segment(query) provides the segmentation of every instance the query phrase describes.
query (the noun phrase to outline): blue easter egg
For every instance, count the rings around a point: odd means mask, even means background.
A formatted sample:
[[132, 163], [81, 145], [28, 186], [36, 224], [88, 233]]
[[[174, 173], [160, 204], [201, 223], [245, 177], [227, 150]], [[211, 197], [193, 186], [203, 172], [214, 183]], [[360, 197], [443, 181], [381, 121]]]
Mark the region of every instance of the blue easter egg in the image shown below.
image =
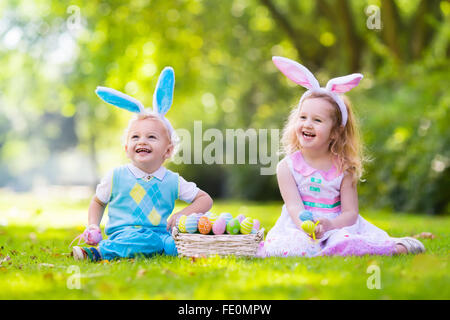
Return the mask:
[[212, 212], [208, 211], [203, 215], [209, 218], [211, 216]]
[[302, 221], [311, 221], [313, 220], [313, 216], [312, 212], [308, 211], [309, 210], [305, 210], [300, 213], [299, 218]]
[[195, 233], [197, 230], [198, 226], [198, 222], [199, 218], [198, 216], [193, 214], [194, 215], [191, 215], [187, 216], [185, 223], [185, 228], [188, 233]]
[[225, 219], [227, 223], [232, 219], [233, 219], [233, 215], [232, 217], [231, 213], [225, 212], [223, 213], [221, 213], [219, 217], [221, 217]]

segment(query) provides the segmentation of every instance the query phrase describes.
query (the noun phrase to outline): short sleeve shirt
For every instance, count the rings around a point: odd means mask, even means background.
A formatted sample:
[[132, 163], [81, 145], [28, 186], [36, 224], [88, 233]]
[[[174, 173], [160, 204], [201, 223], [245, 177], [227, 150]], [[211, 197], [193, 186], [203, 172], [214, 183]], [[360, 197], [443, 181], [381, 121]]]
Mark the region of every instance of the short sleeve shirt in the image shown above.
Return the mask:
[[[179, 194], [178, 198], [183, 201], [190, 203], [194, 200], [200, 190], [194, 182], [190, 182], [186, 181], [183, 177], [179, 176]], [[96, 196], [102, 203], [107, 204], [110, 200], [112, 184], [113, 173], [113, 169], [106, 174], [97, 186], [96, 191]], [[137, 179], [141, 178], [143, 179], [150, 180], [154, 176], [159, 179], [162, 180], [164, 177], [167, 169], [162, 166], [154, 172], [149, 174], [143, 171], [130, 163], [127, 166], [128, 168]]]

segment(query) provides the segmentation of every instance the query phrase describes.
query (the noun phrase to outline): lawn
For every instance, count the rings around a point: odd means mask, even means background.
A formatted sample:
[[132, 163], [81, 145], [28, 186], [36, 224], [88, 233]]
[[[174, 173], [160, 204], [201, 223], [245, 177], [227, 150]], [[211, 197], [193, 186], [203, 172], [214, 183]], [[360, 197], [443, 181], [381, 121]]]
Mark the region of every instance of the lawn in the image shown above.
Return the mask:
[[[160, 256], [149, 258], [125, 259], [101, 263], [79, 262], [70, 257], [68, 245], [85, 227], [88, 199], [66, 200], [62, 197], [49, 197], [0, 193], [0, 299], [221, 299], [232, 300], [255, 299], [450, 299], [450, 288], [448, 258], [450, 217], [433, 217], [384, 211], [364, 210], [361, 215], [393, 236], [414, 235], [424, 231], [434, 233], [435, 239], [422, 239], [427, 249], [426, 254], [388, 257], [373, 256], [353, 257], [283, 258], [260, 259], [256, 258], [215, 257], [194, 259]], [[259, 219], [266, 230], [270, 230], [280, 213], [282, 203], [217, 202], [213, 206], [213, 212], [229, 211], [234, 215], [241, 213]], [[370, 289], [373, 277], [377, 271], [380, 287]]]

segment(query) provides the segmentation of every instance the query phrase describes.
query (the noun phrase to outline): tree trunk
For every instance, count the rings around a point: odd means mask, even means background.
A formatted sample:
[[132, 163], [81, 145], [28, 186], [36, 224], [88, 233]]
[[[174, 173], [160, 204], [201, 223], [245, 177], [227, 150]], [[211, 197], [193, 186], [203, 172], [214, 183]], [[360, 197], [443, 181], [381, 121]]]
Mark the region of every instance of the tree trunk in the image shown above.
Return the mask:
[[[314, 37], [310, 35], [302, 33], [295, 29], [292, 24], [287, 17], [280, 12], [270, 0], [261, 0], [261, 2], [270, 12], [273, 18], [277, 23], [286, 33], [289, 38], [296, 49], [299, 59], [302, 60], [303, 56], [304, 46], [307, 44], [311, 45], [312, 43], [317, 44], [318, 40]], [[317, 67], [309, 65], [312, 68]]]
[[427, 20], [432, 17], [437, 20], [442, 20], [442, 15], [440, 11], [440, 0], [422, 0], [418, 6], [416, 13], [412, 19], [410, 25], [410, 30], [412, 30], [409, 41], [410, 43], [410, 48], [412, 59], [417, 59], [421, 58], [423, 52], [426, 47], [430, 42], [432, 40], [433, 30], [430, 24]]
[[383, 22], [383, 36], [385, 44], [386, 44], [395, 58], [400, 61], [404, 57], [401, 50], [401, 39], [400, 35], [401, 23], [400, 17], [398, 13], [398, 9], [395, 4], [394, 0], [381, 0], [381, 18]]
[[355, 23], [354, 23], [352, 14], [347, 0], [337, 0], [336, 3], [336, 11], [339, 18], [339, 23], [342, 27], [342, 33], [345, 45], [347, 48], [346, 53], [348, 54], [347, 61], [347, 65], [351, 73], [360, 71], [361, 63], [361, 56], [362, 42], [356, 31]]
[[355, 72], [360, 71], [362, 50], [363, 46], [363, 41], [357, 33], [352, 14], [347, 0], [341, 0], [335, 1], [335, 8], [331, 7], [326, 0], [318, 0], [317, 3], [318, 10], [324, 14], [330, 22], [332, 24], [339, 25], [341, 30], [337, 35], [338, 39], [340, 38], [345, 46], [346, 61], [346, 69], [351, 72]]

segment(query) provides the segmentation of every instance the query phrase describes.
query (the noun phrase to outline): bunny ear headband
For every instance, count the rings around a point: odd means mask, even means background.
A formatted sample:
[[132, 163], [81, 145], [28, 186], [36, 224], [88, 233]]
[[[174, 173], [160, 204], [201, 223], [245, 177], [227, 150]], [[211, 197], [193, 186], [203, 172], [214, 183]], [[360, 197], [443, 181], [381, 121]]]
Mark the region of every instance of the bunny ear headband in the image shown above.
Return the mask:
[[[172, 67], [165, 67], [160, 75], [153, 95], [153, 113], [157, 115], [166, 125], [169, 131], [170, 136], [173, 137], [174, 130], [171, 124], [165, 116], [172, 104], [175, 79], [174, 75], [174, 71]], [[98, 96], [104, 101], [120, 108], [136, 113], [145, 113], [146, 111], [142, 103], [136, 99], [114, 89], [105, 87], [98, 86], [95, 91]]]
[[298, 84], [308, 89], [302, 96], [299, 103], [301, 106], [302, 101], [313, 92], [325, 93], [334, 99], [339, 107], [342, 117], [342, 121], [341, 125], [344, 127], [346, 125], [348, 117], [346, 106], [339, 94], [349, 91], [358, 85], [363, 76], [362, 74], [356, 73], [336, 78], [329, 80], [325, 88], [320, 87], [319, 83], [312, 73], [304, 66], [290, 59], [282, 57], [274, 56], [272, 59], [277, 68], [288, 78]]

